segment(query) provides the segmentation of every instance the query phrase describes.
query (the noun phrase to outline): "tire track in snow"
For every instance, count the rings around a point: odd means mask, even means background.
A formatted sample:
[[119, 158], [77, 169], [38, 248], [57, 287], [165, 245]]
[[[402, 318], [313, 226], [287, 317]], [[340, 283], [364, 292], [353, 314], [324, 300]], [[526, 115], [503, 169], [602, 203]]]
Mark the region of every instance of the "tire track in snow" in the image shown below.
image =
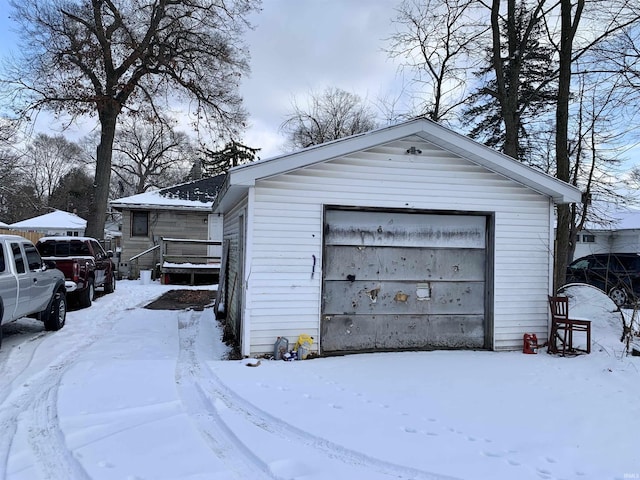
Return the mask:
[[[198, 375], [201, 379], [198, 383], [203, 395], [207, 396], [213, 409], [215, 400], [221, 401], [228, 409], [264, 431], [277, 436], [289, 443], [306, 446], [325, 455], [329, 460], [337, 460], [349, 465], [362, 467], [378, 474], [382, 474], [394, 478], [402, 478], [418, 480], [457, 480], [456, 477], [438, 474], [374, 458], [303, 430], [276, 417], [261, 409], [234, 392], [224, 384], [208, 365], [204, 361], [206, 369], [206, 376]], [[184, 325], [185, 330], [193, 330], [188, 335], [192, 344], [204, 338], [197, 335], [198, 326], [194, 321], [199, 321], [201, 317], [192, 317], [192, 325]], [[192, 360], [199, 370], [201, 362], [197, 358]], [[196, 356], [198, 350], [191, 346]]]
[[25, 426], [36, 467], [41, 473], [43, 478], [55, 480], [65, 478], [82, 480], [89, 478], [86, 472], [67, 447], [58, 423], [57, 410], [57, 390], [63, 374], [88, 344], [68, 354], [57, 358], [55, 364], [28, 379], [28, 382], [13, 390], [11, 395], [5, 400], [0, 408], [0, 430], [4, 441], [0, 445], [0, 471], [4, 473], [0, 478], [6, 478], [10, 449], [19, 423]]
[[[201, 435], [214, 453], [237, 479], [278, 479], [271, 474], [267, 465], [244, 445], [241, 441], [228, 427], [219, 416], [211, 399], [201, 387], [202, 371], [195, 347], [198, 335], [200, 318], [204, 313], [189, 310], [178, 314], [179, 352], [176, 368], [176, 381], [180, 398], [189, 416], [193, 418]], [[204, 312], [211, 313], [208, 308]]]
[[418, 480], [459, 480], [455, 477], [438, 474], [378, 459], [336, 443], [322, 437], [316, 436], [266, 412], [233, 392], [211, 371], [211, 379], [207, 392], [213, 392], [214, 396], [222, 401], [228, 409], [243, 417], [256, 426], [271, 433], [296, 444], [302, 444], [321, 452], [329, 458], [341, 460], [344, 464], [357, 465], [391, 477]]
[[[90, 480], [89, 475], [67, 446], [63, 433], [59, 425], [57, 410], [57, 395], [60, 382], [64, 374], [75, 362], [83, 352], [110, 331], [116, 323], [126, 315], [127, 309], [122, 309], [122, 303], [115, 302], [97, 321], [90, 323], [88, 329], [69, 336], [59, 335], [54, 341], [59, 341], [61, 354], [49, 361], [46, 367], [37, 369], [35, 374], [28, 374], [29, 367], [33, 364], [39, 348], [50, 336], [35, 337], [39, 342], [25, 354], [9, 357], [3, 365], [4, 372], [12, 372], [12, 377], [5, 380], [2, 385], [8, 389], [0, 402], [0, 479], [6, 479], [10, 452], [19, 423], [26, 429], [28, 443], [33, 455], [33, 461], [42, 478], [54, 480], [65, 479]], [[25, 366], [15, 365], [15, 361], [27, 361]]]
[[0, 404], [7, 398], [11, 391], [14, 380], [27, 370], [32, 361], [38, 346], [45, 338], [48, 332], [42, 332], [29, 338], [22, 343], [18, 345], [13, 346], [9, 352], [5, 361], [0, 366]]

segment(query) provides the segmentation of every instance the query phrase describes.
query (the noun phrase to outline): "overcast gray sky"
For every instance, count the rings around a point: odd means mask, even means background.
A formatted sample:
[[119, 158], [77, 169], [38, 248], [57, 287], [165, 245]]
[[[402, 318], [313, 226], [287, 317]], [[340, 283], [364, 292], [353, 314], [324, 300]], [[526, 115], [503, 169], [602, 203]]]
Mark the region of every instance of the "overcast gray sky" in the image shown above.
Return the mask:
[[[373, 101], [382, 96], [391, 95], [400, 90], [396, 66], [382, 50], [385, 38], [390, 34], [392, 27], [391, 21], [395, 14], [394, 9], [401, 0], [263, 0], [262, 11], [250, 18], [256, 29], [247, 33], [247, 41], [251, 56], [251, 76], [243, 81], [242, 92], [250, 117], [249, 126], [244, 139], [246, 145], [262, 148], [261, 159], [281, 154], [284, 141], [278, 128], [290, 110], [294, 96], [301, 104], [311, 91], [320, 92], [328, 87], [337, 87]], [[0, 0], [0, 48], [3, 52], [16, 47], [16, 36], [10, 30], [15, 27], [8, 19], [10, 12], [8, 0]], [[80, 133], [72, 130], [64, 133], [73, 138]]]
[[248, 34], [251, 57], [252, 76], [244, 82], [242, 90], [247, 108], [250, 113], [250, 127], [245, 138], [248, 145], [262, 147], [261, 157], [265, 158], [281, 152], [279, 148], [284, 140], [279, 133], [279, 127], [290, 110], [293, 97], [301, 104], [311, 91], [320, 92], [329, 87], [338, 87], [372, 101], [384, 96], [398, 94], [400, 87], [396, 66], [382, 50], [392, 28], [391, 20], [395, 15], [394, 9], [400, 0], [264, 0], [262, 12], [252, 18], [256, 28]]

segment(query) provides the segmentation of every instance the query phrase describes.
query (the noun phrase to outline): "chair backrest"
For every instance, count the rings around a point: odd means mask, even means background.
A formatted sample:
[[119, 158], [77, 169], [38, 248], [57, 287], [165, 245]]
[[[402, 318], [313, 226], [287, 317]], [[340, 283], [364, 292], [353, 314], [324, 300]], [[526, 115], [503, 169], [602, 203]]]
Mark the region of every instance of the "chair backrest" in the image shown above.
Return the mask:
[[552, 315], [552, 319], [564, 320], [568, 320], [568, 297], [564, 296], [548, 296], [549, 302], [550, 307]]

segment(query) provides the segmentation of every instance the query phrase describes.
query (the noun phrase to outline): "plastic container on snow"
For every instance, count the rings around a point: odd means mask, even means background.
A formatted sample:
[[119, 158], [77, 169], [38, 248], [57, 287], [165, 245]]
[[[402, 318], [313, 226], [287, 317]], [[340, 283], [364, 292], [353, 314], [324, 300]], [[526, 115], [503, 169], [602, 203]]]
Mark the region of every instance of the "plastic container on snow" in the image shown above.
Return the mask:
[[141, 284], [146, 285], [150, 284], [151, 282], [151, 270], [141, 270], [140, 273], [140, 280]]
[[305, 343], [298, 346], [297, 355], [298, 359], [301, 360], [305, 360], [309, 354], [310, 350], [308, 345], [309, 344]]
[[285, 353], [287, 353], [289, 349], [289, 340], [285, 337], [278, 337], [274, 345], [274, 359], [278, 360], [282, 360]]

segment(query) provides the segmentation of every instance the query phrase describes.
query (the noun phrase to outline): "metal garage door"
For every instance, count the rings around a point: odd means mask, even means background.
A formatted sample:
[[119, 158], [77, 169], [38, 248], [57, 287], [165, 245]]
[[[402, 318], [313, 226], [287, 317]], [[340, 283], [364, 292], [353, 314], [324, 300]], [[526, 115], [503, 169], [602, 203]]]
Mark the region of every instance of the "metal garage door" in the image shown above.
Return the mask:
[[443, 348], [485, 348], [485, 324], [487, 217], [480, 215], [449, 215], [380, 211], [363, 211], [327, 209], [325, 219], [321, 344], [323, 353], [358, 351]]

